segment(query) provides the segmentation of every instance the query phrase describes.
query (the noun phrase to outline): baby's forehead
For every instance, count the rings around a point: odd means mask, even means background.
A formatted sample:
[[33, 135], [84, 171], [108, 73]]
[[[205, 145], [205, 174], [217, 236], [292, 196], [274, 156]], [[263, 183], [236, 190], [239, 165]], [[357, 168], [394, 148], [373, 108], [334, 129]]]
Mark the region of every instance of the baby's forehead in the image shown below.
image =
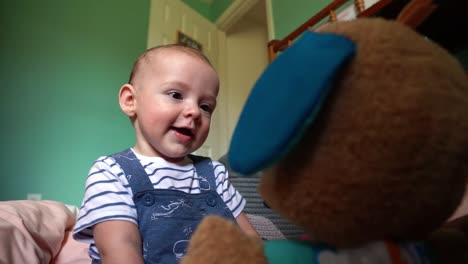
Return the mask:
[[166, 58], [174, 56], [191, 58], [201, 62], [205, 63], [211, 67], [212, 67], [211, 63], [206, 59], [202, 57], [202, 55], [196, 53], [190, 50], [186, 50], [180, 47], [165, 47], [161, 48], [148, 50], [138, 61], [138, 66], [137, 70], [143, 71], [144, 70], [150, 70], [155, 69], [152, 67], [158, 66], [156, 67], [164, 66], [165, 61], [163, 64], [159, 64], [159, 62], [164, 61]]
[[[140, 56], [134, 66], [133, 73], [131, 78], [133, 82], [139, 79], [148, 74], [152, 74], [155, 70], [158, 71], [168, 63], [168, 58], [169, 60], [176, 59], [185, 59], [182, 57], [190, 58], [194, 59], [207, 65], [213, 69], [215, 73], [216, 71], [212, 65], [207, 57], [200, 52], [196, 51], [191, 48], [180, 46], [164, 46], [153, 48], [148, 50]], [[175, 58], [171, 56], [183, 56]]]
[[134, 74], [133, 79], [139, 79], [143, 75], [151, 72], [156, 68], [164, 65], [165, 64], [158, 65], [158, 62], [163, 58], [172, 54], [182, 53], [184, 52], [174, 50], [170, 50], [167, 48], [163, 49], [157, 48], [159, 49], [152, 49], [148, 50], [139, 57], [136, 62], [134, 66]]
[[199, 60], [211, 66], [211, 64], [207, 58], [204, 55], [186, 47], [174, 46], [170, 47], [163, 47], [155, 49], [152, 49], [148, 51], [147, 52], [143, 59], [148, 63], [153, 63], [157, 61], [159, 59], [169, 56], [185, 56], [193, 58], [197, 60]]

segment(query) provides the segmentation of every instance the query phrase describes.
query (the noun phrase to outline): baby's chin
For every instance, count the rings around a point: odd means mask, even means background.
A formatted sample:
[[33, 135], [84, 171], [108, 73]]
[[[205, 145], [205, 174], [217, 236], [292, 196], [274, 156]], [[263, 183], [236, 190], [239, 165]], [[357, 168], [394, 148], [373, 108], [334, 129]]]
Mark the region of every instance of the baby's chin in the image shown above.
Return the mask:
[[197, 155], [195, 152], [201, 148], [202, 144], [193, 142], [183, 143], [178, 141], [174, 141], [167, 144], [163, 145], [158, 149], [154, 147], [153, 148], [161, 157], [170, 162], [180, 162], [185, 160], [189, 154], [193, 154]]
[[161, 158], [162, 158], [168, 162], [175, 163], [181, 163], [185, 161], [186, 161], [187, 157], [188, 156], [183, 156], [181, 157], [177, 156], [173, 157], [165, 156], [161, 156]]
[[174, 163], [178, 163], [183, 162], [190, 159], [189, 158], [188, 155], [191, 154], [197, 150], [198, 148], [195, 149], [186, 151], [184, 151], [168, 153], [162, 156], [166, 161]]

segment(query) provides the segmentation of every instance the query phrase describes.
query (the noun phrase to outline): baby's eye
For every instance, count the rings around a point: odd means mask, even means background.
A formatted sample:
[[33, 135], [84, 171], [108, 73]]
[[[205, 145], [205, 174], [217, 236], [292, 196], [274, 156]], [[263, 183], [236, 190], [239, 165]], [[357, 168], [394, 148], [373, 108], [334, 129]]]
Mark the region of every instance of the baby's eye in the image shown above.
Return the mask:
[[201, 105], [200, 108], [204, 111], [208, 113], [212, 113], [213, 112], [213, 108], [209, 105]]
[[168, 93], [169, 96], [175, 99], [181, 100], [182, 98], [183, 100], [182, 94], [181, 94], [178, 92], [172, 92]]

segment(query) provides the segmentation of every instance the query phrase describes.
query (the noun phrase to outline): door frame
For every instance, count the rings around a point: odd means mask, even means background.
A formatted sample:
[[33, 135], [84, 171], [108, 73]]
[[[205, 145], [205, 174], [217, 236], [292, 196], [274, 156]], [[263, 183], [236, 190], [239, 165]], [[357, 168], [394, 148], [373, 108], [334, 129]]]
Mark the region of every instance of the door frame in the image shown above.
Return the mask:
[[[235, 0], [222, 14], [215, 22], [216, 26], [222, 31], [226, 32], [241, 19], [245, 16], [244, 15], [260, 0]], [[275, 39], [274, 25], [272, 5], [272, 0], [265, 0], [267, 23], [268, 39], [269, 41]]]
[[[218, 52], [219, 50], [218, 58], [219, 64], [218, 69], [221, 85], [223, 87], [223, 83], [227, 83], [227, 66], [229, 62], [227, 58], [227, 52], [226, 48], [227, 36], [225, 32], [229, 31], [237, 22], [241, 20], [258, 1], [265, 1], [267, 24], [268, 41], [272, 40], [275, 36], [274, 31], [274, 26], [272, 8], [272, 0], [234, 0], [233, 2], [216, 21], [215, 24], [219, 29], [218, 42]], [[226, 89], [220, 89], [220, 92], [218, 96], [218, 105], [220, 109], [217, 114], [220, 114], [219, 123], [219, 133], [220, 137], [219, 139], [220, 149], [226, 151], [229, 149], [230, 139], [229, 123], [228, 98]]]

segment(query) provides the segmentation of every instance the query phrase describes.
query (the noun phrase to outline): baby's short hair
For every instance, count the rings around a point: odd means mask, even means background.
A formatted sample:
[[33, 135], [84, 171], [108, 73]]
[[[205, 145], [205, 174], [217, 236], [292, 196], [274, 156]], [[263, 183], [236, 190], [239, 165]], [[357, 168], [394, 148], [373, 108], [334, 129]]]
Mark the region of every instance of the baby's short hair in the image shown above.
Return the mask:
[[207, 56], [199, 50], [185, 45], [179, 44], [169, 44], [163, 45], [153, 47], [148, 49], [139, 56], [135, 62], [132, 69], [129, 79], [128, 83], [131, 85], [136, 74], [142, 66], [143, 63], [148, 59], [151, 54], [156, 54], [160, 51], [167, 50], [173, 50], [181, 52], [193, 56], [202, 60], [212, 67], [214, 68]]

